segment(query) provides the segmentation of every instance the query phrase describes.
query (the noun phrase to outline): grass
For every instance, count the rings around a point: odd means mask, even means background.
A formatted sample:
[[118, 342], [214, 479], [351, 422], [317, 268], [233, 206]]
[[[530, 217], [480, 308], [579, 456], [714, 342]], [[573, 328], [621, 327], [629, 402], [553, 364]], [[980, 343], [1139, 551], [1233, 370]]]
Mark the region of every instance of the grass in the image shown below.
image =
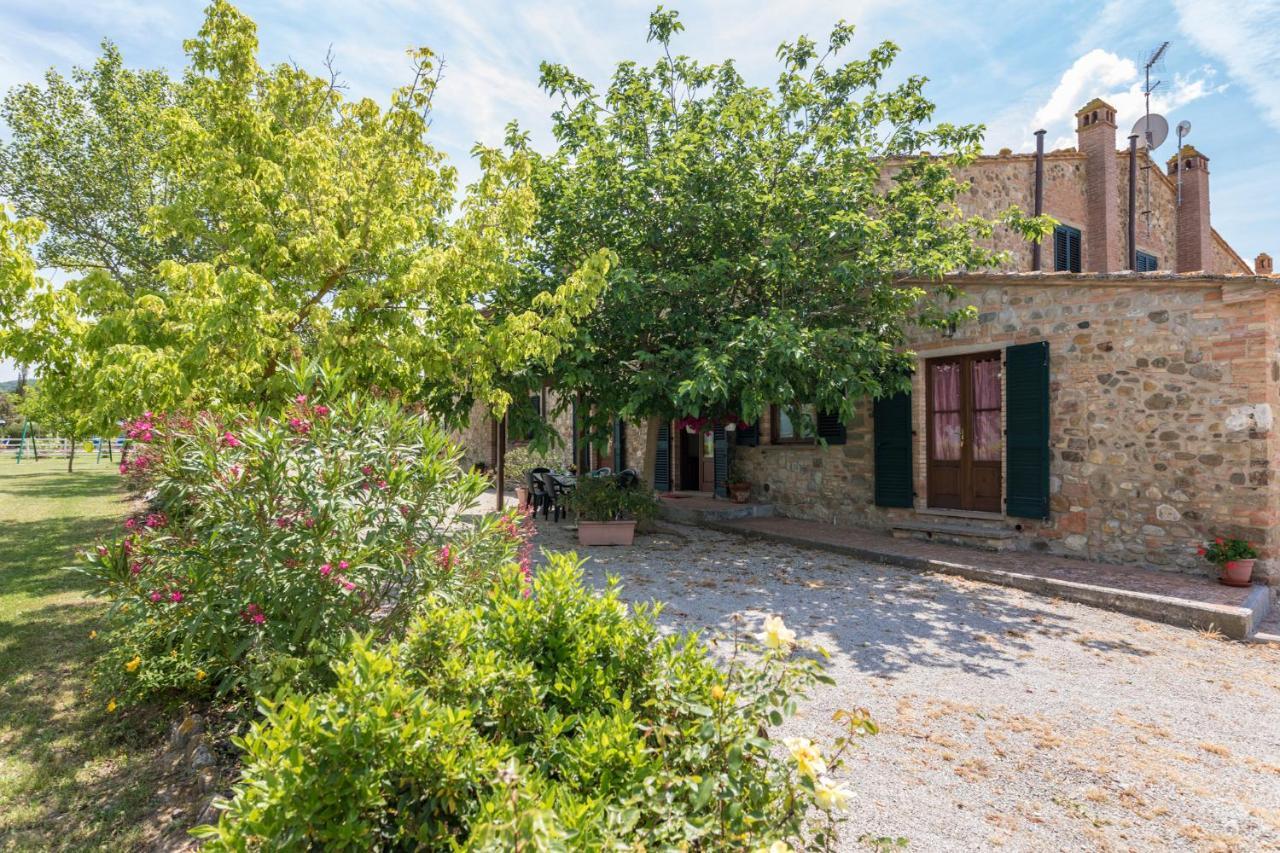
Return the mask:
[[162, 776], [157, 759], [161, 745], [159, 721], [109, 715], [99, 698], [90, 692], [90, 666], [96, 650], [90, 632], [100, 627], [105, 604], [88, 596], [86, 580], [64, 568], [74, 562], [74, 552], [114, 528], [130, 510], [112, 465], [81, 456], [73, 474], [66, 473], [64, 458], [16, 463], [10, 455], [0, 459], [0, 849], [128, 849], [154, 836], [155, 793]]

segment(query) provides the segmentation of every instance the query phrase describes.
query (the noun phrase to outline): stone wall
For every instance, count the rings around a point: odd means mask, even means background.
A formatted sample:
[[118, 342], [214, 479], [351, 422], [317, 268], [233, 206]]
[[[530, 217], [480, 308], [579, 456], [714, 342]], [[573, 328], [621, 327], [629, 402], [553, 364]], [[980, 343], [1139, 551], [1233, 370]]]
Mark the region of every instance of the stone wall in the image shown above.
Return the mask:
[[[1043, 340], [1050, 342], [1051, 401], [1051, 518], [1045, 522], [996, 516], [981, 521], [1018, 530], [1020, 546], [1091, 559], [1204, 571], [1196, 547], [1213, 535], [1240, 536], [1280, 554], [1275, 476], [1280, 444], [1272, 430], [1280, 385], [1277, 338], [1277, 300], [1254, 279], [1237, 284], [1225, 279], [1170, 277], [1167, 281], [1126, 284], [1107, 276], [1006, 278], [977, 276], [961, 284], [980, 316], [948, 339], [922, 335], [915, 344], [921, 358]], [[873, 506], [874, 471], [870, 404], [862, 404], [848, 428], [848, 444], [823, 448], [770, 445], [766, 435], [760, 447], [734, 449], [759, 498], [772, 502], [784, 515], [843, 524], [879, 526], [894, 517], [915, 517], [915, 510], [886, 510]], [[926, 504], [924, 370], [918, 371], [913, 399], [917, 511]]]

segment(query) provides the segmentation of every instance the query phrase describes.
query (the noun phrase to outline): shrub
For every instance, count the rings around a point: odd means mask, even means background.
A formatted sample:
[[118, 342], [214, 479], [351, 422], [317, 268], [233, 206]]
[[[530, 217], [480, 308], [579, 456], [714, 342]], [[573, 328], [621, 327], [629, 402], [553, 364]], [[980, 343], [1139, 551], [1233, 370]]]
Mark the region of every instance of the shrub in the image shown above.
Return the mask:
[[[281, 848], [360, 849], [637, 849], [749, 849], [785, 842], [810, 849], [834, 846], [835, 812], [847, 803], [850, 793], [824, 776], [840, 755], [824, 758], [803, 738], [777, 743], [766, 732], [794, 710], [795, 698], [822, 675], [813, 656], [793, 656], [794, 634], [773, 618], [757, 643], [735, 639], [731, 659], [719, 667], [697, 636], [664, 636], [655, 625], [656, 608], [625, 606], [613, 585], [600, 595], [583, 587], [578, 561], [570, 555], [551, 555], [526, 598], [518, 575], [473, 607], [458, 607], [434, 596], [401, 641], [381, 646], [359, 639], [337, 667], [337, 684], [326, 693], [266, 704], [265, 716], [239, 742], [245, 753], [243, 775], [218, 824], [195, 832], [212, 840], [211, 849]], [[865, 715], [847, 714], [851, 729], [873, 730]], [[816, 818], [811, 807], [820, 804], [832, 810]]]
[[579, 477], [574, 491], [566, 499], [567, 506], [577, 513], [582, 520], [598, 522], [621, 520], [634, 520], [643, 521], [655, 517], [658, 511], [657, 500], [649, 489], [637, 482], [624, 487], [616, 477]]
[[515, 561], [523, 531], [515, 516], [467, 516], [485, 486], [482, 478], [459, 471], [457, 449], [421, 416], [390, 400], [344, 395], [326, 405], [302, 395], [283, 415], [221, 420], [205, 414], [192, 419], [147, 417], [130, 425], [139, 449], [130, 464], [136, 476], [155, 490], [158, 509], [125, 522], [125, 536], [89, 554], [85, 570], [114, 605], [101, 664], [105, 684], [119, 697], [139, 698], [168, 688], [197, 692], [247, 686], [256, 693], [329, 681], [329, 658], [345, 644], [349, 629], [387, 636], [401, 630], [415, 604], [428, 590], [447, 600], [468, 601], [494, 584], [499, 566]]
[[505, 459], [505, 481], [512, 486], [527, 484], [529, 472], [536, 468], [558, 468], [564, 465], [563, 452], [558, 453], [554, 450], [537, 450], [530, 444], [515, 446], [507, 452]]

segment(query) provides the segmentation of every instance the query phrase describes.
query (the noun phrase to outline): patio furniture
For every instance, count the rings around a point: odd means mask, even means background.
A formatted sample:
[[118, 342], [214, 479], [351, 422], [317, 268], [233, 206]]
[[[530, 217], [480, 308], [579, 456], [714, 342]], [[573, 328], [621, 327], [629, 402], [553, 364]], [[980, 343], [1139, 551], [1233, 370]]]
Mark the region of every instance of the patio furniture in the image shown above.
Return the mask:
[[617, 474], [617, 480], [619, 487], [625, 489], [632, 488], [640, 482], [640, 476], [638, 471], [633, 468], [627, 468]]
[[549, 512], [553, 517], [554, 522], [558, 522], [562, 513], [566, 512], [563, 502], [564, 496], [572, 489], [572, 485], [567, 485], [565, 481], [567, 479], [572, 483], [577, 482], [549, 471], [537, 474], [543, 484], [545, 491], [542, 504], [543, 517], [547, 519]]
[[588, 476], [597, 478], [611, 476], [612, 474], [612, 469], [608, 467], [600, 467], [602, 468], [595, 469], [589, 472]]
[[545, 467], [535, 467], [527, 473], [527, 482], [529, 493], [529, 503], [532, 513], [536, 516], [538, 510], [545, 502], [547, 495], [546, 487], [539, 475], [546, 473], [550, 473], [550, 469]]

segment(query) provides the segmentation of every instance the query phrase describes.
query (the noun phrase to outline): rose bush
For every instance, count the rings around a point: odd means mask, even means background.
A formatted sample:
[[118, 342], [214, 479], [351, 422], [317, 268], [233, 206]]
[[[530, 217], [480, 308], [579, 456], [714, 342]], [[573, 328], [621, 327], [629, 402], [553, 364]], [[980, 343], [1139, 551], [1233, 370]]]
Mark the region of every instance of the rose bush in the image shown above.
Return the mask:
[[[824, 755], [803, 737], [778, 743], [767, 731], [794, 712], [795, 699], [822, 676], [815, 654], [796, 655], [795, 635], [777, 620], [757, 639], [735, 637], [719, 663], [697, 636], [664, 636], [655, 624], [656, 608], [624, 605], [615, 586], [599, 594], [583, 587], [578, 561], [572, 555], [551, 555], [526, 596], [525, 579], [517, 574], [472, 606], [460, 606], [434, 593], [402, 639], [385, 645], [358, 638], [336, 668], [337, 682], [329, 691], [264, 703], [266, 715], [238, 742], [245, 754], [243, 776], [217, 825], [198, 829], [214, 850], [277, 849], [456, 849], [499, 850], [630, 849], [641, 840], [645, 849], [823, 849], [835, 846], [838, 813], [850, 805], [852, 792], [828, 778], [850, 740], [841, 738], [834, 755]], [[837, 714], [852, 732], [875, 731], [863, 712]]]
[[274, 416], [143, 417], [128, 424], [136, 450], [124, 467], [153, 497], [153, 510], [126, 521], [122, 537], [89, 553], [84, 568], [113, 606], [100, 664], [113, 697], [121, 701], [172, 689], [197, 693], [245, 688], [269, 695], [282, 686], [307, 687], [330, 681], [329, 661], [353, 630], [389, 636], [399, 631], [425, 592], [465, 604], [493, 585], [501, 566], [528, 559], [527, 535], [516, 515], [486, 516], [468, 512], [486, 486], [484, 479], [460, 471], [458, 449], [421, 415], [390, 399], [339, 394], [321, 403], [313, 389], [300, 392], [286, 411]]

